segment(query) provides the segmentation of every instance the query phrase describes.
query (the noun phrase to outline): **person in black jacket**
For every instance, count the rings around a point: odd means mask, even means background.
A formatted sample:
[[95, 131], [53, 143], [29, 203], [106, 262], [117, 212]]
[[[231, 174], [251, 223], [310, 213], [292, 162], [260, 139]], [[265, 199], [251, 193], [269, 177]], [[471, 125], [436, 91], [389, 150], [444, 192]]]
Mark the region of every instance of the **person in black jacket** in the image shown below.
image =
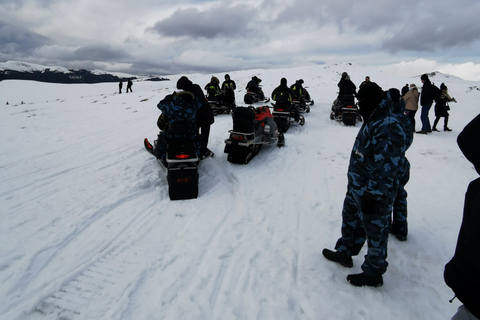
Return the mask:
[[197, 125], [199, 129], [199, 133], [201, 137], [201, 141], [200, 156], [202, 159], [209, 156], [213, 156], [213, 152], [208, 149], [208, 143], [210, 131], [210, 127], [214, 122], [214, 115], [212, 110], [208, 102], [205, 97], [204, 92], [198, 84], [193, 84], [186, 76], [182, 76], [177, 83], [177, 88], [193, 93], [201, 102], [202, 106], [197, 112], [196, 119]]
[[385, 93], [380, 86], [374, 82], [370, 81], [370, 77], [369, 79], [368, 75], [363, 83], [360, 86], [357, 96], [359, 103], [359, 108], [360, 106], [359, 112], [365, 122], [373, 111], [383, 99], [385, 95]]
[[[445, 266], [444, 277], [445, 282], [454, 292], [456, 296], [463, 304], [458, 310], [456, 315], [451, 319], [475, 319], [480, 319], [480, 177], [469, 184], [465, 197], [463, 219], [460, 229], [454, 256]], [[458, 136], [457, 141], [460, 149], [464, 155], [474, 166], [478, 174], [480, 174], [480, 114], [468, 124]]]
[[300, 119], [300, 114], [298, 109], [294, 107], [292, 107], [293, 95], [293, 91], [288, 87], [286, 78], [282, 78], [278, 87], [274, 89], [271, 95], [272, 99], [278, 103], [283, 103], [290, 111], [294, 118], [297, 123]]
[[429, 112], [432, 106], [433, 102], [432, 85], [427, 74], [422, 74], [421, 79], [423, 86], [421, 91], [420, 102], [421, 107], [422, 105], [421, 112], [421, 117], [422, 127], [421, 131], [416, 133], [424, 134], [431, 133], [432, 131], [429, 119]]

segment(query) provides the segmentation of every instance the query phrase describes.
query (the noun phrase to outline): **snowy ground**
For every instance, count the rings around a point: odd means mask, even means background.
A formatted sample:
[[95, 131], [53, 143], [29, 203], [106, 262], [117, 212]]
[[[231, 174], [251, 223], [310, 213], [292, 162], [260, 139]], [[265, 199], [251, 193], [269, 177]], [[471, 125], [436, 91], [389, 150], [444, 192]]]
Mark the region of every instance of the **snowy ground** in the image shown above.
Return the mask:
[[[199, 199], [170, 202], [164, 172], [153, 157], [143, 149], [143, 138], [156, 139], [157, 102], [173, 90], [179, 75], [166, 82], [134, 82], [133, 93], [118, 95], [116, 84], [66, 85], [19, 81], [0, 81], [0, 169], [0, 319], [223, 319], [259, 319], [263, 320], [322, 319], [450, 319], [460, 302], [447, 303], [454, 293], [443, 282], [443, 266], [452, 257], [462, 216], [464, 194], [469, 182], [477, 177], [474, 168], [462, 155], [456, 144], [457, 133], [479, 112], [480, 84], [442, 75], [432, 78], [437, 85], [444, 81], [459, 103], [451, 105], [450, 131], [417, 136], [407, 155], [412, 165], [409, 192], [409, 240], [401, 243], [392, 237], [389, 243], [389, 267], [381, 288], [355, 288], [345, 281], [348, 273], [358, 273], [366, 250], [354, 259], [354, 269], [346, 269], [324, 259], [321, 252], [324, 247], [332, 248], [339, 236], [349, 154], [359, 127], [346, 127], [329, 119], [330, 106], [335, 97], [341, 72], [347, 71], [358, 86], [367, 74], [384, 89], [414, 83], [420, 86], [419, 77], [403, 78], [355, 65], [345, 64], [281, 70], [249, 70], [229, 73], [237, 83], [237, 103], [242, 104], [245, 84], [255, 74], [263, 80], [265, 94], [269, 95], [283, 76], [291, 83], [302, 77], [315, 102], [304, 127], [294, 126], [286, 133], [286, 147], [267, 146], [246, 166], [227, 162], [223, 149], [232, 121], [229, 115], [216, 116], [210, 139], [210, 148], [216, 155], [200, 164]], [[203, 87], [212, 75], [188, 75]], [[421, 127], [417, 114], [417, 131]]]

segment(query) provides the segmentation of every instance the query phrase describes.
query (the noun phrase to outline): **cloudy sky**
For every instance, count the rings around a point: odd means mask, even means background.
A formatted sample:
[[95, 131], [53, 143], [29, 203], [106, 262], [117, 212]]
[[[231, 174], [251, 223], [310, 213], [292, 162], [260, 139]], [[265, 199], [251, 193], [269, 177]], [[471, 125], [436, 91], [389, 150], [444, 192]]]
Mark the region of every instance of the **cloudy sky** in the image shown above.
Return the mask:
[[269, 68], [352, 62], [410, 76], [433, 71], [449, 73], [470, 80], [480, 80], [480, 0], [402, 0], [398, 1], [384, 0], [244, 0], [240, 1], [196, 0], [0, 0], [0, 61], [14, 60], [48, 65], [124, 72], [141, 75], [155, 74], [160, 75], [197, 72], [202, 73], [217, 73], [242, 69]]

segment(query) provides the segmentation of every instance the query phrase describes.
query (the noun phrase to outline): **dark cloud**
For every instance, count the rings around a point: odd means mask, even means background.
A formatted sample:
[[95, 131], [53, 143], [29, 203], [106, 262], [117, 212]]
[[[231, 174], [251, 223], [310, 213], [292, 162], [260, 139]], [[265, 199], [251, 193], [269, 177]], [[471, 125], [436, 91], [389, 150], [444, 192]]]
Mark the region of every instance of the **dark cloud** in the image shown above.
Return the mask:
[[182, 9], [178, 10], [168, 18], [158, 22], [151, 28], [146, 31], [157, 33], [161, 35], [175, 37], [184, 36], [198, 38], [205, 38], [209, 39], [217, 37], [246, 36], [250, 34], [249, 22], [253, 12], [250, 7], [243, 5], [235, 6], [219, 6], [203, 11], [193, 8]]
[[93, 44], [84, 46], [77, 49], [73, 51], [71, 58], [73, 60], [79, 60], [102, 61], [121, 61], [130, 58], [130, 56], [127, 52], [122, 49], [115, 48], [108, 44], [98, 43], [100, 44]]
[[462, 5], [455, 3], [455, 15], [445, 18], [445, 13], [434, 9], [430, 14], [419, 18], [414, 25], [405, 25], [382, 44], [382, 48], [392, 53], [396, 53], [400, 51], [441, 52], [444, 50], [466, 48], [475, 44], [479, 44], [480, 25], [477, 21], [480, 10], [480, 5], [477, 3], [473, 3], [469, 6], [465, 4]]
[[16, 53], [20, 55], [30, 53], [34, 49], [40, 46], [47, 45], [51, 43], [50, 39], [29, 30], [0, 21], [0, 43], [2, 44], [0, 47], [0, 52], [4, 54], [14, 54]]

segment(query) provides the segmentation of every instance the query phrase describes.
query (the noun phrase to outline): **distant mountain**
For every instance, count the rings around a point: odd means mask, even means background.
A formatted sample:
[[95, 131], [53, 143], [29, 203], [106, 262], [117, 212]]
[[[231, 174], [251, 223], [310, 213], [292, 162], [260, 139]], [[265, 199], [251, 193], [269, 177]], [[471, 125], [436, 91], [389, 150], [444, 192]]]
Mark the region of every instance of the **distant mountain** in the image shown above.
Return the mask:
[[[71, 83], [88, 83], [117, 82], [121, 81], [139, 79], [140, 77], [133, 75], [121, 73], [114, 73], [98, 70], [91, 71], [83, 69], [69, 69], [62, 67], [49, 67], [36, 64], [14, 61], [8, 61], [0, 64], [0, 81], [9, 79], [22, 80], [30, 80], [42, 82], [57, 83], [62, 83], [66, 84]], [[142, 80], [151, 81], [161, 81], [169, 79], [152, 76], [150, 77], [141, 77]]]

